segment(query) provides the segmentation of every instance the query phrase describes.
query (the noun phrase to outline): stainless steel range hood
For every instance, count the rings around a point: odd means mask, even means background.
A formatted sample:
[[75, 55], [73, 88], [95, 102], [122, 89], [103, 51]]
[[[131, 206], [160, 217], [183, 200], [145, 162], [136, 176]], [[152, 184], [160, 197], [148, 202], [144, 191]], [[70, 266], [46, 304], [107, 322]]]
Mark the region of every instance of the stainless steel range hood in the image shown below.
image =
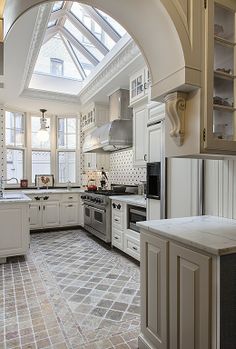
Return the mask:
[[110, 152], [127, 148], [132, 146], [132, 109], [128, 108], [129, 102], [129, 91], [121, 89], [111, 95], [109, 99], [109, 108], [110, 122], [103, 125], [99, 127], [86, 136], [83, 147], [83, 152], [85, 153], [89, 152], [98, 153]]

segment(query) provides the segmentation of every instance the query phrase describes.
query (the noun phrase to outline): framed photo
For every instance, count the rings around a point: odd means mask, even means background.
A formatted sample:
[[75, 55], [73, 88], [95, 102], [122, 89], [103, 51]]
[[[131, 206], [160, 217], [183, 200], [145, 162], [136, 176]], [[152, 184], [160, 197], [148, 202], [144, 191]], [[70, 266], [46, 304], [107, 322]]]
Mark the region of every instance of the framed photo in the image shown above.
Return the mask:
[[21, 179], [20, 182], [20, 187], [23, 188], [27, 188], [28, 186], [28, 180], [26, 179]]
[[39, 175], [35, 175], [35, 186], [40, 187], [53, 187], [54, 185], [54, 175], [41, 174]]

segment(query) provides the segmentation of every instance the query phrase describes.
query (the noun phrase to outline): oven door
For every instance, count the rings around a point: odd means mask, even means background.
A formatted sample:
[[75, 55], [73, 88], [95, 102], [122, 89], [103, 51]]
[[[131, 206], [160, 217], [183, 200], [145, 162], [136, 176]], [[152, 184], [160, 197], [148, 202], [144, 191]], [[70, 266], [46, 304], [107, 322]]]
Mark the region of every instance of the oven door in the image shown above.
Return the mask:
[[94, 229], [104, 235], [106, 235], [106, 210], [104, 209], [100, 209], [93, 207], [92, 212], [92, 225], [93, 229]]
[[91, 226], [92, 224], [92, 209], [93, 209], [92, 207], [88, 205], [84, 205], [84, 225]]

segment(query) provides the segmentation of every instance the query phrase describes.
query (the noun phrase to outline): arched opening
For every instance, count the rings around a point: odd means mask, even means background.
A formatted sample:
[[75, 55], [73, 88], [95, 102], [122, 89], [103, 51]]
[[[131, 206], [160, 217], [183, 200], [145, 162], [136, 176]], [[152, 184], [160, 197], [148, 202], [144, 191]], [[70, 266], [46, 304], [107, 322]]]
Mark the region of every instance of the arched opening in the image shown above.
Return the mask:
[[[201, 17], [196, 15], [200, 10], [200, 5], [187, 0], [187, 5], [183, 5], [181, 1], [151, 0], [148, 5], [145, 2], [132, 0], [128, 2], [124, 0], [118, 2], [114, 0], [108, 2], [104, 0], [83, 0], [81, 2], [95, 7], [102, 10], [110, 15], [120, 23], [132, 37], [140, 49], [144, 57], [149, 68], [152, 80], [152, 99], [162, 98], [166, 94], [171, 91], [191, 89], [195, 86], [200, 86], [200, 64], [201, 52], [198, 39], [200, 34], [197, 29]], [[34, 0], [29, 3], [22, 0], [13, 0], [7, 4], [5, 12], [5, 32], [7, 33], [18, 18], [30, 8], [49, 1], [41, 0]]]

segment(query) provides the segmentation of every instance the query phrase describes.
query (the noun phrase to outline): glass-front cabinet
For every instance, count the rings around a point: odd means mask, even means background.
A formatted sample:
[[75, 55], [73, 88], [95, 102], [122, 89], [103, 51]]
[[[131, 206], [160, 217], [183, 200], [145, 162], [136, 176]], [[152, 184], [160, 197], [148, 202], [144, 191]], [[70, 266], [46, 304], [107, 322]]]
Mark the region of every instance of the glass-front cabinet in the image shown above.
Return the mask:
[[204, 148], [208, 151], [219, 153], [236, 153], [236, 0], [220, 0], [208, 2], [207, 14], [208, 28], [206, 35], [207, 50], [205, 75], [207, 87], [205, 97], [205, 113], [203, 137], [204, 144]]

